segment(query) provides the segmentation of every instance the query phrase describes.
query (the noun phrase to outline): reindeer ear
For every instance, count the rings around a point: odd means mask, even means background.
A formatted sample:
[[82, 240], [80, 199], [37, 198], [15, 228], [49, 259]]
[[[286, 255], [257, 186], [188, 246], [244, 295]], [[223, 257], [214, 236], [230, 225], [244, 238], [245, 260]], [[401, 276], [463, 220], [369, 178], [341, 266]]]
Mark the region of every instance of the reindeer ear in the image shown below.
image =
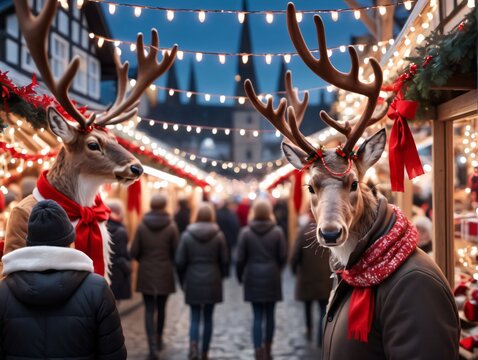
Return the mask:
[[64, 143], [68, 144], [73, 142], [75, 138], [76, 134], [76, 129], [65, 120], [55, 108], [49, 107], [47, 111], [47, 115], [50, 127], [54, 134], [58, 136], [62, 139]]
[[362, 175], [366, 172], [366, 170], [375, 164], [380, 158], [384, 150], [386, 143], [386, 133], [385, 129], [382, 129], [364, 141], [357, 152], [358, 158], [356, 161], [356, 163]]
[[306, 159], [307, 155], [303, 150], [293, 144], [282, 142], [282, 150], [284, 154], [290, 163], [297, 169], [302, 169], [306, 163]]

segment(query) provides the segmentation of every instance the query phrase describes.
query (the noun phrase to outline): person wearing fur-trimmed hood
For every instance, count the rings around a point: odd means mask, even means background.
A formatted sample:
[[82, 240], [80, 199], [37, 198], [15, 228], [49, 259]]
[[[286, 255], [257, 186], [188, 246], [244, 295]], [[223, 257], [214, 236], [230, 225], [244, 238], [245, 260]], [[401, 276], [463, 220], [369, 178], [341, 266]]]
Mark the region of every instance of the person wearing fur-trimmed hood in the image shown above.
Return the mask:
[[0, 359], [56, 359], [65, 358], [79, 360], [95, 359], [110, 360], [122, 360], [127, 358], [122, 329], [113, 294], [104, 278], [93, 273], [93, 261], [82, 252], [69, 247], [74, 242], [76, 234], [64, 210], [54, 200], [39, 201], [33, 208], [28, 222], [27, 247], [15, 250], [3, 256], [3, 275], [7, 277], [0, 284]]

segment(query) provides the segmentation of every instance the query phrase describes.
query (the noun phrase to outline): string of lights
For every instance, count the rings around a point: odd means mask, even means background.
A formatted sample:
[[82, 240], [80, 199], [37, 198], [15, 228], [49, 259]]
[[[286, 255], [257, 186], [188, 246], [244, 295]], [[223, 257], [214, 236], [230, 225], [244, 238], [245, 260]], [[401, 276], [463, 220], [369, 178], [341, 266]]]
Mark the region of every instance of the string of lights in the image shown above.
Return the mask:
[[[192, 55], [197, 62], [201, 62], [205, 56], [217, 57], [220, 64], [225, 64], [227, 57], [240, 57], [242, 62], [245, 64], [248, 62], [250, 57], [263, 57], [269, 66], [274, 58], [282, 58], [285, 63], [290, 63], [293, 57], [300, 56], [295, 52], [263, 53], [224, 52], [210, 51], [178, 50], [177, 55], [177, 60], [183, 60], [185, 55]], [[345, 53], [348, 47], [352, 46], [362, 53], [366, 47], [370, 47], [373, 52], [380, 52], [385, 55], [388, 46], [394, 45], [394, 38], [391, 39], [378, 42], [373, 44], [369, 43], [352, 44], [344, 45], [328, 48], [328, 56], [330, 57], [336, 52]], [[93, 33], [89, 33], [90, 39], [96, 39], [98, 47], [102, 47], [105, 42], [113, 43], [119, 56], [121, 55], [124, 47], [128, 48], [132, 52], [136, 52], [136, 42], [132, 41], [109, 38]], [[171, 50], [168, 48], [160, 47], [158, 48], [154, 47], [163, 53]], [[309, 50], [313, 53], [319, 53], [319, 48]], [[145, 45], [145, 48], [154, 48], [151, 46]]]
[[[246, 11], [242, 10], [226, 9], [198, 9], [176, 8], [170, 8], [157, 6], [128, 3], [120, 3], [112, 1], [102, 0], [77, 0], [77, 6], [82, 7], [85, 1], [89, 1], [104, 4], [108, 7], [108, 10], [111, 15], [115, 14], [117, 6], [124, 7], [133, 9], [134, 17], [140, 17], [144, 10], [152, 10], [165, 12], [168, 21], [173, 21], [176, 13], [192, 13], [196, 14], [200, 23], [204, 23], [206, 19], [206, 14], [231, 14], [236, 15], [239, 23], [243, 24], [247, 15], [263, 15], [268, 24], [272, 24], [274, 20], [274, 15], [283, 15], [287, 12], [284, 10], [250, 10]], [[300, 23], [303, 19], [304, 15], [321, 13], [322, 14], [330, 14], [333, 21], [338, 21], [339, 14], [348, 13], [353, 13], [356, 20], [360, 20], [362, 12], [367, 12], [371, 10], [378, 10], [379, 14], [383, 16], [387, 13], [387, 8], [399, 6], [403, 6], [409, 11], [415, 1], [406, 0], [408, 1], [400, 1], [390, 4], [367, 6], [352, 8], [320, 9], [304, 10], [297, 12], [297, 19]], [[68, 2], [61, 0], [62, 4]]]

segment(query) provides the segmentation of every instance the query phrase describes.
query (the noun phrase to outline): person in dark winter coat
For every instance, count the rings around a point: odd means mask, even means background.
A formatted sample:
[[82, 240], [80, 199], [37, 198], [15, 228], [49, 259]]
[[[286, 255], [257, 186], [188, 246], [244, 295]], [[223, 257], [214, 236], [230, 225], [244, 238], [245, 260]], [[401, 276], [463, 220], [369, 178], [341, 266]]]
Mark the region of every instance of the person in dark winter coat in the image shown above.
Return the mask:
[[130, 262], [131, 258], [128, 251], [128, 235], [126, 229], [123, 224], [124, 210], [122, 203], [119, 199], [110, 199], [106, 202], [111, 211], [107, 224], [107, 228], [111, 236], [111, 248], [112, 252], [110, 269], [111, 273], [110, 279], [111, 281], [111, 288], [117, 301], [131, 298], [131, 266]]
[[204, 325], [202, 343], [202, 360], [208, 359], [208, 352], [213, 330], [213, 312], [215, 304], [223, 301], [222, 279], [227, 274], [228, 264], [228, 253], [224, 235], [215, 222], [215, 215], [213, 205], [204, 202], [198, 209], [196, 222], [188, 226], [182, 236], [176, 257], [177, 270], [185, 295], [185, 301], [191, 308], [190, 343], [189, 359], [199, 359], [199, 352], [198, 348], [200, 319], [203, 319]]
[[[162, 336], [165, 320], [165, 311], [168, 295], [175, 292], [174, 263], [175, 254], [179, 238], [178, 230], [170, 215], [166, 212], [167, 198], [161, 194], [156, 194], [152, 196], [150, 205], [151, 211], [145, 214], [137, 229], [131, 249], [131, 256], [139, 262], [136, 291], [142, 293], [145, 307], [145, 326], [148, 340], [150, 359], [157, 359], [156, 350], [162, 348], [163, 344]], [[157, 325], [154, 329], [154, 314], [157, 310]]]
[[125, 360], [127, 356], [121, 324], [114, 297], [105, 279], [93, 272], [93, 261], [82, 252], [69, 247], [74, 241], [76, 233], [65, 212], [57, 203], [51, 200], [39, 201], [33, 208], [29, 218], [26, 247], [11, 252], [1, 258], [4, 264], [3, 273], [6, 277], [0, 284], [0, 359], [12, 359], [33, 360], [37, 359], [106, 360]]
[[223, 204], [217, 211], [217, 222], [222, 232], [224, 233], [227, 244], [228, 245], [229, 257], [232, 261], [232, 254], [237, 242], [237, 239], [240, 228], [239, 220], [236, 213], [231, 209], [232, 205], [231, 201], [226, 200]]
[[180, 234], [182, 234], [190, 223], [191, 213], [188, 203], [186, 199], [182, 199], [178, 201], [179, 208], [174, 217], [175, 222], [178, 228]]
[[[256, 359], [272, 359], [271, 352], [273, 336], [275, 326], [274, 321], [275, 303], [282, 300], [281, 272], [286, 262], [287, 253], [285, 236], [281, 228], [276, 225], [273, 217], [271, 204], [264, 200], [254, 202], [250, 224], [242, 230], [239, 236], [236, 264], [236, 272], [238, 281], [244, 284], [244, 300], [252, 303], [254, 319], [253, 324], [253, 339]], [[265, 322], [265, 334], [261, 331]]]
[[296, 300], [304, 302], [306, 330], [306, 335], [309, 342], [312, 338], [313, 327], [312, 323], [313, 315], [312, 308], [314, 301], [318, 302], [320, 314], [317, 330], [317, 345], [320, 347], [322, 343], [322, 326], [328, 300], [332, 287], [331, 271], [329, 263], [330, 253], [329, 249], [317, 246], [315, 232], [315, 222], [311, 215], [312, 214], [308, 214], [308, 223], [299, 229], [291, 261], [291, 266], [293, 273], [297, 275], [295, 291]]

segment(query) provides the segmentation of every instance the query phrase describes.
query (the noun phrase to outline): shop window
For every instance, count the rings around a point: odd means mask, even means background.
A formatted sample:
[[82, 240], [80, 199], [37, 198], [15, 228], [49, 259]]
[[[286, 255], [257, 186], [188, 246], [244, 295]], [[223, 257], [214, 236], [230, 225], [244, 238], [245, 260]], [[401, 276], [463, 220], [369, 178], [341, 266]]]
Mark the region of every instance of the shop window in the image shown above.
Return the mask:
[[71, 34], [73, 42], [76, 44], [80, 44], [80, 24], [76, 21], [72, 21], [72, 34]]
[[14, 65], [18, 65], [18, 51], [19, 51], [17, 42], [7, 39], [6, 44], [6, 61]]
[[88, 59], [88, 94], [93, 98], [98, 99], [100, 96], [100, 82], [101, 78], [100, 65], [99, 61], [95, 58], [90, 56]]
[[16, 16], [15, 15], [11, 15], [7, 17], [6, 26], [7, 33], [12, 36], [16, 38], [18, 37], [19, 31], [18, 20]]
[[73, 82], [73, 88], [77, 91], [81, 93], [87, 93], [87, 78], [88, 68], [87, 70], [88, 62], [88, 57], [87, 53], [83, 51], [78, 48], [74, 47], [73, 50], [73, 56], [80, 56], [80, 66], [76, 75]]
[[59, 34], [52, 33], [50, 38], [51, 44], [51, 64], [52, 70], [54, 77], [58, 78], [63, 75], [63, 74], [66, 69], [68, 63], [69, 45], [68, 41], [58, 35]]
[[62, 10], [61, 9], [58, 13], [58, 28], [61, 33], [67, 36], [69, 35], [69, 22], [68, 15]]

